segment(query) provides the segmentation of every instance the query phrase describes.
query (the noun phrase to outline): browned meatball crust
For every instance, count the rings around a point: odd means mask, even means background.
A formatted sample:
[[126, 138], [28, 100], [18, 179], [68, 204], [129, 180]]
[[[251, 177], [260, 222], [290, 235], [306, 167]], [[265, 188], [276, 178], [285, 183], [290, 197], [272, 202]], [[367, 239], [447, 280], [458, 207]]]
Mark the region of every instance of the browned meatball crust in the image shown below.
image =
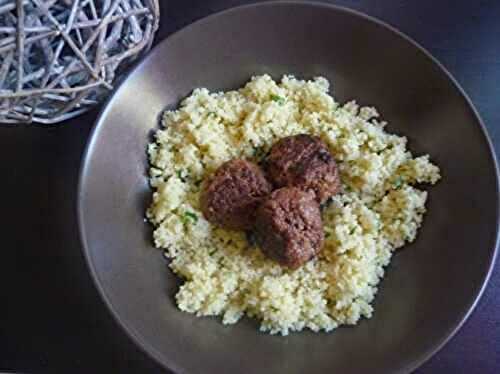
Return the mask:
[[266, 161], [266, 169], [271, 182], [277, 187], [294, 186], [306, 190], [311, 190], [315, 192], [316, 199], [319, 203], [323, 203], [330, 197], [336, 194], [340, 188], [340, 179], [336, 162], [325, 144], [317, 137], [302, 134], [283, 138], [273, 145]]
[[260, 206], [257, 212], [255, 227], [255, 234], [257, 242], [265, 255], [283, 265], [295, 269], [311, 259], [320, 251], [324, 238], [320, 209], [312, 191], [306, 191], [293, 187], [286, 187], [274, 191]]
[[201, 208], [206, 219], [215, 224], [222, 227], [235, 230], [246, 230], [252, 228], [254, 223], [256, 210], [262, 199], [270, 193], [272, 189], [271, 184], [267, 181], [263, 172], [258, 166], [251, 162], [239, 159], [235, 159], [227, 162], [222, 165], [217, 169], [212, 177], [203, 184], [200, 199]]

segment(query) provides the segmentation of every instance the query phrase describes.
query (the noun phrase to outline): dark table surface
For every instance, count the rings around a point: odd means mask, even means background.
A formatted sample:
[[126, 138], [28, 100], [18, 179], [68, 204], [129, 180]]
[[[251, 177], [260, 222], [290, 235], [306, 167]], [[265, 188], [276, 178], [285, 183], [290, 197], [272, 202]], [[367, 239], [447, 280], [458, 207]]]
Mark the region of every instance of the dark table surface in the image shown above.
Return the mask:
[[[77, 235], [75, 199], [79, 165], [88, 136], [97, 114], [96, 110], [54, 128], [20, 126], [14, 127], [0, 126], [0, 146], [1, 204], [0, 225], [2, 235], [0, 329], [0, 371], [36, 373], [159, 373], [163, 370], [138, 349], [117, 325], [99, 297], [86, 268]], [[369, 0], [345, 0], [332, 2], [362, 11], [387, 22], [404, 32], [425, 47], [449, 69], [472, 99], [486, 124], [498, 157], [500, 148], [500, 1], [406, 0], [379, 1]], [[497, 265], [489, 284], [475, 311], [457, 335], [436, 355], [419, 369], [417, 373], [500, 373], [500, 272]], [[162, 13], [161, 25], [156, 40], [160, 40], [189, 23], [214, 12], [247, 2], [238, 0], [161, 1]]]

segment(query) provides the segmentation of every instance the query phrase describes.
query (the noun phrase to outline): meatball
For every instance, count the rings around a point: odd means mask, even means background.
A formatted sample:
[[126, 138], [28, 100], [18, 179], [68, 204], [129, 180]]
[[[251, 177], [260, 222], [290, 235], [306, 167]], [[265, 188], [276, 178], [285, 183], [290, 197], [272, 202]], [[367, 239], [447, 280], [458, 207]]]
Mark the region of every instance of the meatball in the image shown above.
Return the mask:
[[277, 187], [294, 186], [306, 190], [310, 189], [315, 193], [316, 199], [319, 203], [323, 203], [330, 197], [337, 193], [340, 188], [340, 179], [337, 166], [333, 157], [324, 143], [318, 138], [303, 134], [283, 138], [272, 146], [266, 162], [267, 173], [272, 183]]
[[324, 238], [321, 215], [319, 206], [312, 191], [306, 191], [293, 187], [287, 187], [276, 190], [262, 203], [257, 211], [255, 230], [256, 241], [265, 255], [285, 266], [295, 269], [311, 259], [320, 251]]
[[251, 162], [238, 159], [234, 159], [225, 163], [216, 170], [212, 178], [205, 182], [202, 188], [200, 199], [201, 208], [206, 219], [211, 222], [219, 226], [230, 229], [239, 230], [246, 230], [252, 228], [254, 222], [256, 210], [262, 199], [270, 193], [272, 186], [267, 180], [263, 172], [258, 166]]

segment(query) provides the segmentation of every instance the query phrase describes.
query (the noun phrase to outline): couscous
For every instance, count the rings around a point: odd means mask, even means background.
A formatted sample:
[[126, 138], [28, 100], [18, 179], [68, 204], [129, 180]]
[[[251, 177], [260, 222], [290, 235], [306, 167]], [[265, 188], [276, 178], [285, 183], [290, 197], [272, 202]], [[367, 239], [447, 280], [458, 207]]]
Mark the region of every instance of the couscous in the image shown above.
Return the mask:
[[[278, 83], [267, 75], [254, 77], [243, 87], [234, 91], [211, 93], [205, 88], [196, 89], [182, 102], [177, 110], [165, 111], [162, 124], [148, 150], [153, 201], [146, 215], [154, 227], [154, 244], [163, 249], [170, 260], [170, 268], [184, 280], [176, 295], [176, 303], [181, 310], [200, 316], [221, 316], [223, 324], [233, 324], [245, 315], [259, 319], [262, 331], [286, 335], [290, 332], [305, 329], [330, 331], [343, 324], [356, 324], [362, 317], [371, 318], [373, 311], [372, 302], [394, 250], [415, 239], [424, 215], [427, 193], [414, 185], [425, 183], [435, 184], [440, 178], [439, 168], [430, 162], [428, 154], [416, 157], [406, 148], [407, 138], [386, 132], [375, 108], [358, 106], [354, 101], [340, 105], [329, 93], [329, 82], [321, 77], [308, 81], [285, 75]], [[259, 162], [277, 140], [295, 134], [308, 134], [319, 137], [328, 147], [338, 166], [341, 182], [341, 191], [327, 202], [322, 210], [324, 237], [323, 248], [317, 257], [295, 270], [284, 267], [265, 257], [244, 232], [221, 229], [208, 222], [201, 212], [199, 198], [202, 181], [222, 164], [230, 159], [239, 158]]]

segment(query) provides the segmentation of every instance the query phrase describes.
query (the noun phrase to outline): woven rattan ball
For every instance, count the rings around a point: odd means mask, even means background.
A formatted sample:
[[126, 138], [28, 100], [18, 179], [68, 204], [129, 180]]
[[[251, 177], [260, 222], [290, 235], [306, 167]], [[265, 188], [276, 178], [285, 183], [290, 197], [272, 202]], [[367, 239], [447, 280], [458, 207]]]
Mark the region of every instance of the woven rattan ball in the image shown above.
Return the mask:
[[122, 73], [127, 66], [150, 48], [159, 20], [159, 0], [0, 0], [0, 123], [16, 123], [27, 122], [54, 123], [76, 116], [102, 101], [110, 92], [116, 77]]

